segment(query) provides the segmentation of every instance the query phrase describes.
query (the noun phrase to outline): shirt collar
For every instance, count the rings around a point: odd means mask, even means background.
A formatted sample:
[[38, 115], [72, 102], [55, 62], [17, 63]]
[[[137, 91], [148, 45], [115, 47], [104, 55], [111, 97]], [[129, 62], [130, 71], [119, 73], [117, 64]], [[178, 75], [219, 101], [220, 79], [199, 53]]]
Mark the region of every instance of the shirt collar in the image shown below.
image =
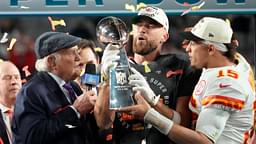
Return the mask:
[[62, 88], [62, 87], [66, 82], [58, 76], [50, 72], [47, 73], [58, 83], [58, 84], [61, 88]]
[[0, 103], [0, 108], [3, 114], [4, 113], [6, 112], [11, 109], [7, 107]]

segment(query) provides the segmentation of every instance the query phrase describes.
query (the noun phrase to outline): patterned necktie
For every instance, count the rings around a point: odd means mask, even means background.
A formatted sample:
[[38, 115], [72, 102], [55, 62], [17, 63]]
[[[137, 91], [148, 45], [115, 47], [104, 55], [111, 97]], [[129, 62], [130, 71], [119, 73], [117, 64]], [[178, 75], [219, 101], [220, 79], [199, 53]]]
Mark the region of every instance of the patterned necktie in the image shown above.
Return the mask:
[[71, 100], [71, 104], [72, 103], [75, 101], [76, 97], [76, 95], [72, 87], [69, 83], [65, 83], [63, 86], [68, 92], [70, 100]]

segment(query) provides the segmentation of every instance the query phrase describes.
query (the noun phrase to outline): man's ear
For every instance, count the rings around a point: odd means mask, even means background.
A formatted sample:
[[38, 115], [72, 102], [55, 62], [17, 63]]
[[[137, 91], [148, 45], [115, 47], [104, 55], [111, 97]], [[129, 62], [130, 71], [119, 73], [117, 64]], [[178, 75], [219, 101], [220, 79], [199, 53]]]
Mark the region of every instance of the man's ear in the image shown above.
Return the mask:
[[163, 43], [167, 41], [169, 37], [169, 33], [167, 31], [162, 37], [162, 41]]
[[54, 68], [56, 65], [56, 59], [57, 61], [56, 56], [52, 55], [51, 55], [49, 56], [48, 56], [47, 60], [47, 64], [50, 69], [54, 69]]
[[214, 45], [210, 44], [208, 46], [208, 51], [209, 55], [213, 55], [216, 51], [216, 49]]

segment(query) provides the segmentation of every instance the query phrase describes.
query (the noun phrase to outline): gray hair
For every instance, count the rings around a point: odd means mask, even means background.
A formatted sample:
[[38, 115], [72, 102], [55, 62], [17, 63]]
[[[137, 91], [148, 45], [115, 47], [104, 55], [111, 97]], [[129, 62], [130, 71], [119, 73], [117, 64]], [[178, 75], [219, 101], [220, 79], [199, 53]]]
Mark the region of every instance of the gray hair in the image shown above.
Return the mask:
[[48, 57], [47, 55], [46, 57], [45, 57], [41, 59], [36, 60], [35, 67], [37, 71], [48, 71], [47, 61]]
[[55, 58], [59, 58], [57, 57], [59, 56], [57, 52], [56, 52], [54, 53], [53, 53], [40, 59], [36, 60], [35, 67], [37, 71], [44, 71], [48, 72], [49, 71], [49, 67], [48, 66], [47, 61], [49, 57], [54, 56]]

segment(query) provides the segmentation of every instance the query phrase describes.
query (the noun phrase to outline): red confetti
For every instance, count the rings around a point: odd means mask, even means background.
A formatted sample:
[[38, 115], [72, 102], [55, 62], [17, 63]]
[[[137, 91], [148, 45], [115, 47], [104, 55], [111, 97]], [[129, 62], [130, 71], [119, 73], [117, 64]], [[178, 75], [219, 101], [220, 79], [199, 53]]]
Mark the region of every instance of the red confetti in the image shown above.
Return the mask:
[[31, 71], [30, 73], [28, 69], [30, 67], [27, 65], [23, 67], [22, 70], [23, 71], [25, 72], [25, 77], [27, 77], [31, 75]]

